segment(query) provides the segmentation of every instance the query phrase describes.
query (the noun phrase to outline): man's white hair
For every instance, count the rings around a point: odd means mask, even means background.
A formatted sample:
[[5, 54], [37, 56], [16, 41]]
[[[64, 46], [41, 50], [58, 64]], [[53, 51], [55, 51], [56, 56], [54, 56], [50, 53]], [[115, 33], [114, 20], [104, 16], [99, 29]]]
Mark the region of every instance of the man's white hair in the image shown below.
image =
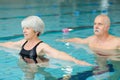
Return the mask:
[[22, 28], [27, 27], [29, 27], [33, 28], [34, 31], [42, 33], [44, 32], [44, 27], [45, 27], [44, 23], [40, 17], [36, 16], [28, 16], [28, 17], [22, 20], [21, 24]]

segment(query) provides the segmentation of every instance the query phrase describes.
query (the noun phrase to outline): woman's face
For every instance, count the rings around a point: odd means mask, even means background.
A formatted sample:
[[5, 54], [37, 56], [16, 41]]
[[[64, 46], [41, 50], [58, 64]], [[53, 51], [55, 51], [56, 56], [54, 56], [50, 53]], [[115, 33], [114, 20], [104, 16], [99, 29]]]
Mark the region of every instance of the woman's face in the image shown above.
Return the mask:
[[33, 37], [37, 36], [36, 32], [32, 29], [34, 28], [28, 27], [24, 27], [23, 29], [23, 33], [26, 40], [32, 39]]

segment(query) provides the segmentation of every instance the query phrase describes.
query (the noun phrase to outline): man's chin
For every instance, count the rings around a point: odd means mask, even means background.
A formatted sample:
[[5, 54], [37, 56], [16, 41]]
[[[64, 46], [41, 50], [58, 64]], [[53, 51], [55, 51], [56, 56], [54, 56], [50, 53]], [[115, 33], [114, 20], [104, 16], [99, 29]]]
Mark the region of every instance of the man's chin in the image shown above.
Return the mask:
[[98, 33], [93, 33], [97, 36], [100, 36], [100, 34]]

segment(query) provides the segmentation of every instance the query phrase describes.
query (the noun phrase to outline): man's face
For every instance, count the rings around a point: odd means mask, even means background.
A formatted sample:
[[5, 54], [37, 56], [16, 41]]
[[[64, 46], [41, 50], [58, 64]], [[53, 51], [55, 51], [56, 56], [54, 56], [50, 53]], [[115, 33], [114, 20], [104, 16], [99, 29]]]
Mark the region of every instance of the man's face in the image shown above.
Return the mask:
[[104, 17], [99, 17], [101, 16], [97, 17], [96, 16], [94, 23], [94, 34], [99, 36], [100, 35], [104, 35], [107, 31], [108, 33], [108, 26], [105, 22], [105, 21]]

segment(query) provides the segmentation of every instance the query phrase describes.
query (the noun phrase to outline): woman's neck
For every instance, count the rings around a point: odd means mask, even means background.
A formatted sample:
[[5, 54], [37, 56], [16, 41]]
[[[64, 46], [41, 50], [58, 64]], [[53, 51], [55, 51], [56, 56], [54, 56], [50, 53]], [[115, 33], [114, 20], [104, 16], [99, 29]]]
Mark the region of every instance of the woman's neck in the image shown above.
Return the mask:
[[39, 42], [41, 40], [38, 38], [33, 38], [26, 41], [30, 42], [28, 43], [32, 43]]

